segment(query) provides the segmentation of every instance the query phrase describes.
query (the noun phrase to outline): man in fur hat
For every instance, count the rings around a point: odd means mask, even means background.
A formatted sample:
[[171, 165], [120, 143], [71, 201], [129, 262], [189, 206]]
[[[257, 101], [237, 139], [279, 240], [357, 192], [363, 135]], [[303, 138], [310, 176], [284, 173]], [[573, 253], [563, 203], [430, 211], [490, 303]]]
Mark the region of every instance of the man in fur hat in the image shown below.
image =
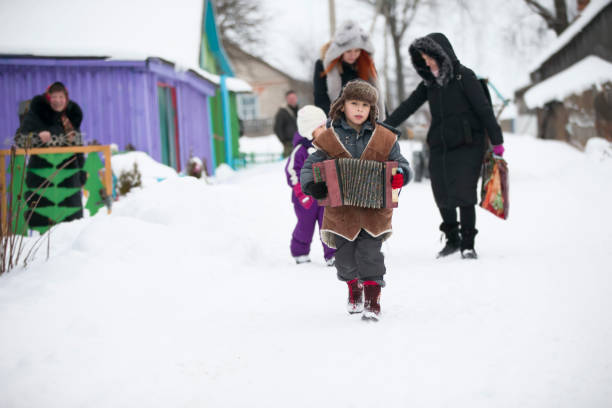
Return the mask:
[[[390, 161], [397, 161], [399, 165], [398, 173], [393, 178], [391, 182], [393, 188], [400, 188], [410, 181], [412, 173], [408, 162], [401, 154], [397, 138], [397, 131], [386, 127], [376, 121], [378, 114], [378, 92], [371, 84], [362, 80], [354, 80], [347, 83], [340, 96], [331, 106], [329, 115], [333, 125], [314, 139], [313, 144], [318, 150], [311, 154], [306, 161], [301, 172], [301, 184], [303, 192], [321, 200], [327, 196], [327, 188], [325, 182], [314, 182], [312, 164], [326, 160], [341, 158], [356, 158], [381, 162]], [[386, 270], [381, 249], [382, 244], [392, 233], [391, 221], [393, 212], [392, 208], [365, 208], [354, 206], [340, 206], [338, 207], [325, 207], [321, 237], [328, 246], [337, 249], [335, 263], [338, 279], [347, 283], [349, 292], [348, 303], [348, 313], [357, 313], [364, 312], [364, 318], [378, 319], [380, 308], [379, 302], [381, 289], [385, 284], [384, 277]]]

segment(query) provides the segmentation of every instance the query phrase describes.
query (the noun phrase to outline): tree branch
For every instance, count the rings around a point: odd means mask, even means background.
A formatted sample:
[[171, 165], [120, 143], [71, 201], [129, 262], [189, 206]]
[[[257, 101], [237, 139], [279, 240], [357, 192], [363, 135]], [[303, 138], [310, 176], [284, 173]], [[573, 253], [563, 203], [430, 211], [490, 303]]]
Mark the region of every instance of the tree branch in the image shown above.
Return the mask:
[[547, 9], [534, 0], [524, 0], [529, 7], [548, 22], [554, 20], [555, 18], [551, 12]]
[[215, 4], [218, 30], [222, 40], [229, 41], [236, 44], [249, 45], [259, 45], [262, 41], [262, 32], [266, 17], [261, 11], [259, 3], [246, 0], [215, 0]]
[[524, 0], [528, 7], [544, 19], [548, 27], [554, 30], [558, 36], [569, 26], [567, 7], [565, 0], [555, 0], [554, 3], [555, 8], [554, 13], [547, 9], [536, 1], [534, 0]]

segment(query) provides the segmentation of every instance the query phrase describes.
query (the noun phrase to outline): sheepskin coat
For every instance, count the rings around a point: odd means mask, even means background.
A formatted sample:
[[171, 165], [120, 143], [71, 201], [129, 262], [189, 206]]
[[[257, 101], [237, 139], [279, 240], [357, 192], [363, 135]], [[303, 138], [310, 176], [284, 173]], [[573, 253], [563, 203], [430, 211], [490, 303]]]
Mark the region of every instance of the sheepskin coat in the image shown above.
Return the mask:
[[[401, 155], [396, 133], [379, 123], [374, 127], [368, 122], [364, 123], [359, 134], [348, 125], [344, 119], [334, 121], [333, 126], [318, 136], [313, 143], [318, 150], [309, 156], [301, 171], [301, 183], [303, 191], [308, 194], [308, 185], [315, 180], [311, 169], [314, 163], [330, 159], [343, 158], [358, 158], [366, 160], [387, 161], [397, 161], [406, 176], [404, 183], [409, 182], [411, 171], [408, 161]], [[341, 206], [339, 207], [325, 207], [321, 236], [323, 242], [332, 248], [337, 248], [335, 236], [340, 236], [350, 241], [355, 240], [362, 229], [366, 231], [373, 237], [380, 237], [384, 241], [392, 234], [392, 219], [393, 209], [389, 208], [376, 209], [351, 206]]]

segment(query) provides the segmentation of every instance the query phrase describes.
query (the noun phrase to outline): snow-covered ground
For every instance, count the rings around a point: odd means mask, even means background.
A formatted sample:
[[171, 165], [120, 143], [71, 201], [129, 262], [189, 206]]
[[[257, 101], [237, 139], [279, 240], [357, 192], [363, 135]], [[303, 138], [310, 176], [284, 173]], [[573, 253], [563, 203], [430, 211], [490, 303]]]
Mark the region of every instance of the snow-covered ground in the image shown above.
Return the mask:
[[[114, 205], [113, 212], [58, 226], [51, 233], [51, 258], [46, 262], [43, 248], [29, 267], [0, 276], [0, 408], [64, 407], [364, 407], [612, 407], [612, 242], [610, 214], [612, 159], [601, 143], [582, 153], [563, 143], [508, 135], [506, 145], [511, 175], [511, 216], [506, 222], [478, 209], [477, 261], [433, 258], [441, 246], [437, 229], [439, 219], [427, 181], [405, 187], [394, 220], [395, 233], [384, 246], [388, 271], [381, 301], [383, 313], [380, 323], [365, 322], [345, 312], [346, 285], [336, 280], [334, 269], [324, 266], [319, 241], [312, 244], [313, 263], [296, 266], [289, 254], [289, 239], [295, 220], [281, 162], [256, 166], [237, 172], [226, 171], [213, 184], [187, 177], [172, 177], [134, 192]], [[410, 142], [402, 142], [403, 153], [410, 159]], [[247, 143], [276, 143], [270, 136]]]

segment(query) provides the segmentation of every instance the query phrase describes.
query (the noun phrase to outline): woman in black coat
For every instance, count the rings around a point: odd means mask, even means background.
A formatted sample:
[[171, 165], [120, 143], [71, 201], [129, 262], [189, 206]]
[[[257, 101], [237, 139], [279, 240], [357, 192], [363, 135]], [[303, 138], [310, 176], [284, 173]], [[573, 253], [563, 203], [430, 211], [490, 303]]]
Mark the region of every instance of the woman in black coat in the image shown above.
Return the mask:
[[[433, 33], [413, 41], [409, 49], [413, 65], [423, 80], [412, 93], [384, 122], [396, 127], [418, 109], [425, 101], [429, 102], [432, 120], [427, 139], [430, 152], [429, 168], [433, 193], [443, 221], [439, 228], [446, 234], [446, 246], [439, 252], [438, 257], [450, 255], [460, 249], [463, 258], [477, 258], [473, 241], [477, 233], [475, 207], [477, 200], [477, 184], [485, 151], [487, 134], [494, 147], [494, 152], [503, 154], [503, 136], [488, 99], [481, 84], [472, 70], [460, 64], [448, 39], [442, 33]], [[460, 211], [461, 230], [457, 221], [457, 206]]]
[[[82, 145], [80, 127], [83, 117], [82, 111], [78, 104], [69, 100], [67, 90], [61, 82], [54, 82], [44, 94], [35, 96], [30, 102], [30, 106], [15, 137], [15, 144], [19, 147], [25, 148], [56, 147]], [[34, 155], [29, 158], [27, 167], [26, 186], [32, 192], [36, 191], [42, 185], [39, 194], [35, 194], [27, 203], [30, 209], [25, 213], [26, 219], [30, 218], [28, 224], [30, 228], [43, 230], [59, 221], [69, 221], [83, 217], [81, 194], [80, 190], [62, 200], [57, 207], [69, 207], [65, 212], [69, 214], [61, 220], [55, 220], [33, 210], [56, 205], [44, 196], [44, 184], [46, 179], [30, 170], [34, 169], [53, 168], [53, 164], [49, 162], [40, 156]], [[64, 168], [80, 170], [70, 176], [56, 183], [57, 187], [80, 188], [84, 185], [86, 176], [82, 169], [84, 161], [83, 154], [76, 154], [67, 158], [56, 166], [60, 168], [70, 161]]]

